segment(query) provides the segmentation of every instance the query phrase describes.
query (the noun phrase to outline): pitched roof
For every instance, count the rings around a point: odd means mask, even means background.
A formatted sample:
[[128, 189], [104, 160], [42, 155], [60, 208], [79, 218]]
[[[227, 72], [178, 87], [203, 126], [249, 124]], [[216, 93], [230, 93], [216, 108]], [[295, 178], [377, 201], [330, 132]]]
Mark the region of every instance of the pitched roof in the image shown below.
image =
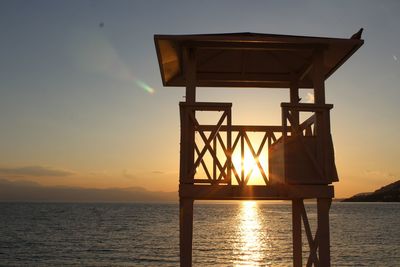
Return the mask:
[[300, 88], [311, 88], [312, 84], [309, 70], [311, 69], [314, 49], [324, 49], [324, 68], [323, 73], [326, 79], [330, 76], [363, 44], [363, 39], [351, 39], [282, 35], [244, 32], [242, 33], [205, 34], [189, 35], [155, 35], [154, 37], [162, 79], [164, 86], [185, 86], [185, 76], [183, 72], [183, 53], [184, 47], [194, 48], [196, 52], [196, 85], [202, 87], [255, 87], [278, 88], [289, 88], [294, 77], [298, 79]]

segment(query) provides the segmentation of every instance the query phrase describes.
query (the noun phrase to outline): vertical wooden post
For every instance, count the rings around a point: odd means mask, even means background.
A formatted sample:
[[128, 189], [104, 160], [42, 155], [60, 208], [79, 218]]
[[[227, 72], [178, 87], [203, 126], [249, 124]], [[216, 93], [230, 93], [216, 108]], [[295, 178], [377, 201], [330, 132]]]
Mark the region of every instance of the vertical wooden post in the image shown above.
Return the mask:
[[[297, 79], [292, 79], [290, 86], [290, 103], [293, 104], [298, 104], [300, 99], [299, 96], [299, 90], [298, 83]], [[299, 134], [299, 113], [297, 110], [293, 110], [291, 111], [292, 123], [291, 122], [292, 130], [292, 135], [296, 135]]]
[[187, 126], [189, 122], [189, 120], [187, 112], [187, 108], [182, 101], [180, 104], [180, 121], [181, 125], [180, 132], [180, 162], [179, 181], [182, 185], [187, 178], [187, 176], [186, 178], [188, 172], [187, 167], [188, 166], [187, 159], [186, 154], [187, 156]]
[[287, 136], [288, 132], [287, 134], [287, 115], [286, 113], [288, 112], [286, 107], [282, 107], [282, 110], [281, 117], [283, 130], [282, 128], [282, 136], [283, 142]]
[[319, 255], [320, 266], [329, 267], [331, 266], [330, 261], [330, 241], [329, 218], [329, 211], [331, 204], [332, 199], [328, 198], [318, 198], [317, 201], [318, 233], [318, 241], [319, 247], [318, 251]]
[[179, 212], [180, 226], [180, 267], [192, 267], [192, 250], [193, 228], [193, 208], [194, 200], [192, 199], [180, 198], [180, 208]]
[[228, 184], [231, 185], [231, 180], [232, 170], [231, 172], [232, 166], [232, 123], [232, 119], [231, 108], [229, 108], [227, 116], [227, 146], [226, 148], [228, 152], [227, 159], [227, 174]]
[[314, 100], [316, 104], [325, 104], [325, 90], [324, 79], [325, 81], [324, 72], [324, 51], [321, 49], [317, 49], [314, 51], [313, 58], [312, 76], [314, 91]]
[[[213, 182], [216, 182], [217, 178], [217, 167], [216, 158], [213, 157], [212, 162], [213, 160], [213, 165], [212, 172], [213, 172], [212, 176]], [[215, 137], [212, 142], [213, 142], [213, 149], [216, 155], [217, 155], [217, 137]]]
[[[183, 117], [181, 121], [181, 143], [181, 166], [180, 183], [193, 183], [194, 174], [189, 177], [188, 176], [194, 166], [195, 134], [194, 124], [190, 119], [189, 112], [192, 112], [193, 117], [195, 118], [195, 110], [189, 105], [188, 107], [184, 108]], [[180, 205], [179, 215], [180, 231], [180, 267], [192, 267], [192, 249], [193, 227], [193, 206], [194, 200], [180, 197], [179, 201]], [[196, 101], [196, 64], [195, 49], [186, 47], [183, 53], [184, 70], [186, 81], [186, 104], [194, 104]]]
[[245, 178], [244, 161], [245, 154], [244, 137], [244, 132], [242, 131], [238, 132], [241, 134], [240, 141], [241, 160], [241, 185], [245, 185], [244, 182], [245, 182]]
[[[325, 88], [324, 81], [325, 79], [323, 70], [324, 68], [324, 54], [322, 49], [318, 49], [314, 51], [313, 58], [312, 76], [314, 91], [314, 96], [315, 104], [325, 104]], [[317, 141], [316, 148], [317, 146], [316, 152], [317, 160], [321, 167], [325, 179], [329, 179], [325, 166], [326, 161], [325, 158], [326, 149], [324, 145], [327, 137], [326, 127], [325, 122], [325, 117], [323, 112], [316, 112], [316, 121], [315, 125], [316, 143]]]
[[186, 102], [189, 103], [194, 103], [196, 98], [196, 52], [194, 48], [189, 47], [185, 47], [183, 51], [183, 58], [184, 70], [186, 82]]
[[[194, 104], [196, 101], [196, 59], [195, 50], [189, 47], [185, 47], [183, 55], [184, 68], [186, 83], [186, 103], [190, 104]], [[190, 117], [189, 114], [186, 114], [186, 119], [184, 127], [185, 127], [184, 131], [186, 142], [184, 149], [185, 151], [186, 170], [187, 172], [185, 175], [187, 176], [193, 168], [195, 148], [194, 150], [195, 142], [195, 138], [194, 123], [190, 121]], [[191, 177], [184, 177], [186, 183], [193, 183], [191, 182], [194, 178], [194, 175]], [[192, 112], [195, 119], [195, 111], [188, 109], [187, 112]]]
[[301, 267], [302, 265], [302, 236], [301, 215], [301, 211], [302, 199], [293, 199], [292, 202], [292, 225], [293, 247], [293, 266], [296, 267]]

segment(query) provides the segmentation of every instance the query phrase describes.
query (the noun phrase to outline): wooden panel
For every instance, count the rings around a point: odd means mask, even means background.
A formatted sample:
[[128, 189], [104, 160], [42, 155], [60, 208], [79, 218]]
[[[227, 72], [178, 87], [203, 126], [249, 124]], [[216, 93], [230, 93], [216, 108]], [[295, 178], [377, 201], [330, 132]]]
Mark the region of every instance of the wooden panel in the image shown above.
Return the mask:
[[306, 137], [299, 136], [297, 137], [287, 137], [284, 150], [285, 166], [285, 175], [284, 182], [292, 184], [329, 184], [329, 182], [325, 180], [322, 171], [323, 166], [314, 163], [313, 161], [313, 157], [315, 161], [316, 151], [316, 139], [314, 136]]
[[285, 181], [285, 168], [284, 149], [282, 139], [280, 139], [275, 143], [271, 145], [268, 152], [269, 164], [269, 182], [272, 184], [280, 183], [284, 183]]
[[[331, 171], [332, 172], [325, 174], [324, 170], [324, 165], [319, 164], [316, 158], [317, 153], [316, 140], [316, 136], [299, 136], [295, 137], [289, 136], [285, 138], [285, 143], [282, 138], [272, 145], [269, 150], [270, 183], [308, 184], [329, 184], [337, 180], [337, 175], [333, 155], [330, 159]], [[331, 147], [327, 147], [328, 152], [332, 154]]]
[[226, 185], [196, 185], [180, 184], [179, 191], [179, 196], [182, 198], [186, 198], [202, 200], [287, 200], [299, 198], [334, 198], [334, 191], [333, 186], [325, 185], [294, 185], [280, 184], [264, 186], [248, 186]]

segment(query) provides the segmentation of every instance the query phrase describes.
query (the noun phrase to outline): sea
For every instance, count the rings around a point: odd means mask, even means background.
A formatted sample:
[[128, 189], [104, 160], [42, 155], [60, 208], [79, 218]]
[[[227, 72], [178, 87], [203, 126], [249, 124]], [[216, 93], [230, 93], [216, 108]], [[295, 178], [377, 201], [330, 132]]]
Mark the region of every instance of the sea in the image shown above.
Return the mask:
[[[99, 204], [65, 203], [0, 203], [0, 266], [179, 266], [179, 248], [178, 203], [103, 203]], [[193, 266], [292, 266], [291, 207], [290, 202], [267, 202], [240, 201], [236, 202], [207, 202], [195, 203], [194, 212], [193, 257]], [[341, 203], [333, 202], [330, 214], [331, 244], [331, 256], [332, 266], [400, 266], [400, 203]], [[305, 203], [313, 233], [316, 229], [316, 203]], [[307, 260], [309, 251], [305, 233], [303, 233], [303, 265]]]

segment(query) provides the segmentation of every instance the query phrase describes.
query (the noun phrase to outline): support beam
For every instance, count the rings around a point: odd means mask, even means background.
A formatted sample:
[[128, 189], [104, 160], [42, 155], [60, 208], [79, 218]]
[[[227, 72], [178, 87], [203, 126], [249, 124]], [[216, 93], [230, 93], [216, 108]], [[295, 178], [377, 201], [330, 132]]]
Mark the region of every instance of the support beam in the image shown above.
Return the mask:
[[302, 237], [301, 216], [301, 211], [303, 200], [301, 199], [293, 199], [292, 202], [292, 225], [293, 247], [293, 266], [296, 267], [301, 267], [302, 265]]
[[280, 43], [268, 42], [253, 42], [251, 41], [243, 42], [242, 38], [238, 37], [236, 41], [232, 39], [227, 42], [223, 42], [215, 40], [206, 41], [202, 40], [194, 41], [186, 41], [182, 44], [188, 46], [196, 47], [203, 50], [238, 50], [243, 51], [248, 50], [255, 51], [309, 51], [315, 49], [325, 49], [329, 46], [327, 44], [319, 43], [310, 44], [310, 43], [287, 43], [278, 42]]
[[[186, 109], [181, 122], [182, 128], [181, 132], [185, 137], [184, 139], [185, 143], [181, 143], [181, 165], [182, 163], [182, 157], [184, 158], [183, 163], [185, 166], [180, 168], [185, 172], [182, 175], [180, 181], [183, 182], [191, 181], [195, 176], [189, 177], [182, 177], [183, 176], [187, 176], [189, 171], [193, 169], [194, 158], [195, 144], [195, 133], [194, 126], [190, 119], [190, 115], [195, 116], [195, 111], [190, 110]], [[190, 104], [194, 104], [196, 101], [196, 56], [195, 49], [190, 47], [185, 47], [183, 54], [184, 70], [186, 82], [186, 103]]]
[[329, 218], [329, 212], [331, 204], [332, 198], [317, 198], [317, 206], [318, 228], [318, 237], [319, 251], [318, 249], [319, 256], [320, 266], [327, 267], [331, 267], [330, 260], [330, 241]]
[[[290, 103], [293, 104], [298, 104], [300, 100], [299, 95], [299, 88], [297, 79], [292, 78], [291, 84], [290, 87]], [[299, 112], [296, 110], [291, 110], [292, 122], [291, 124], [292, 128], [292, 133], [295, 135], [299, 134]]]
[[[325, 104], [325, 97], [324, 74], [324, 55], [323, 50], [318, 49], [314, 52], [313, 57], [313, 69], [312, 76], [314, 91], [314, 102], [321, 105]], [[316, 120], [315, 129], [317, 145], [316, 151], [317, 153], [317, 160], [320, 165], [323, 169], [323, 174], [325, 177], [325, 179], [331, 179], [331, 177], [328, 177], [329, 173], [327, 173], [326, 164], [327, 163], [325, 149], [326, 149], [325, 145], [328, 135], [325, 123], [325, 118], [323, 112], [316, 112]]]
[[189, 103], [195, 103], [196, 101], [196, 83], [197, 79], [196, 74], [196, 53], [195, 49], [190, 47], [186, 47], [183, 52], [184, 71], [185, 75], [186, 83], [186, 102]]
[[322, 198], [332, 198], [334, 195], [334, 190], [333, 186], [327, 185], [300, 185], [278, 184], [269, 184], [268, 186], [262, 185], [249, 185], [245, 186], [233, 185], [229, 186], [221, 185], [198, 185], [180, 184], [179, 191], [180, 197], [186, 198], [190, 198], [198, 200], [284, 200], [299, 199]]
[[324, 73], [324, 51], [321, 49], [316, 49], [313, 55], [312, 74], [314, 93], [315, 104], [325, 104], [325, 89], [324, 80], [325, 82]]
[[180, 208], [179, 212], [180, 212], [179, 216], [180, 230], [180, 267], [192, 267], [192, 250], [193, 228], [193, 208], [194, 200], [192, 199], [180, 198]]

